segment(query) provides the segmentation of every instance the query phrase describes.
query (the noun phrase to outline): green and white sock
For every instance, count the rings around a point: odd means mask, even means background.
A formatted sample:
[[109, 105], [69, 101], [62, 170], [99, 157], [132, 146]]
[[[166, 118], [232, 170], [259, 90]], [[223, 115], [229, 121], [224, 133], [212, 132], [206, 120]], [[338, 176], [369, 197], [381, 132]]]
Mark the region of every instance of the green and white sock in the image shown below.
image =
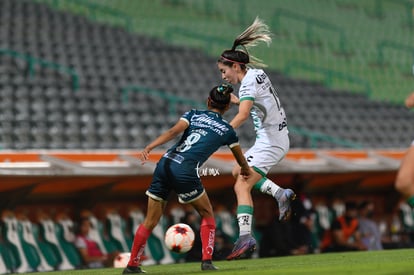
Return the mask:
[[239, 205], [237, 208], [237, 217], [239, 228], [239, 236], [248, 235], [246, 234], [251, 234], [252, 229], [253, 213], [253, 207], [248, 205]]
[[254, 189], [257, 189], [261, 191], [262, 193], [270, 195], [276, 198], [276, 194], [278, 190], [284, 190], [281, 188], [272, 181], [265, 177], [263, 177], [254, 185]]

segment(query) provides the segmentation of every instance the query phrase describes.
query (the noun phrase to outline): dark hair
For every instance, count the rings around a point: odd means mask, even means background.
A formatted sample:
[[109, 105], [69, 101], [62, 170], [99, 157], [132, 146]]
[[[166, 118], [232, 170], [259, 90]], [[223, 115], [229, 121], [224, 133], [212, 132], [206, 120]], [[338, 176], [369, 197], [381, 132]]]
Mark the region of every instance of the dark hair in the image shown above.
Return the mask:
[[233, 91], [233, 89], [231, 85], [225, 84], [221, 84], [221, 85], [213, 87], [209, 94], [210, 103], [211, 107], [216, 108], [220, 110], [224, 110], [228, 105], [230, 102], [230, 95]]
[[234, 63], [238, 63], [242, 68], [243, 70], [246, 66], [246, 64], [250, 63], [249, 53], [239, 50], [225, 50], [221, 55], [218, 61], [219, 62], [223, 63], [225, 65], [230, 66]]
[[363, 200], [365, 201], [363, 201], [358, 205], [358, 209], [361, 210], [365, 209], [367, 206], [371, 204], [371, 202], [369, 201]]
[[358, 209], [358, 206], [356, 202], [352, 201], [347, 201], [345, 204], [345, 209], [348, 210], [354, 210]]
[[[246, 68], [246, 64], [250, 63], [256, 66], [266, 67], [266, 66], [262, 61], [258, 59], [253, 56], [249, 55], [248, 48], [256, 46], [260, 42], [264, 42], [268, 45], [272, 42], [271, 33], [267, 25], [257, 17], [256, 18], [253, 23], [234, 40], [232, 48], [223, 52], [217, 62], [223, 63], [225, 65], [230, 66], [234, 63], [238, 63], [242, 68]], [[240, 46], [242, 50], [235, 49]]]
[[80, 233], [81, 235], [81, 229], [84, 223], [87, 221], [92, 228], [92, 224], [89, 218], [90, 217], [79, 217], [77, 223], [75, 223], [74, 230], [75, 234], [79, 235]]

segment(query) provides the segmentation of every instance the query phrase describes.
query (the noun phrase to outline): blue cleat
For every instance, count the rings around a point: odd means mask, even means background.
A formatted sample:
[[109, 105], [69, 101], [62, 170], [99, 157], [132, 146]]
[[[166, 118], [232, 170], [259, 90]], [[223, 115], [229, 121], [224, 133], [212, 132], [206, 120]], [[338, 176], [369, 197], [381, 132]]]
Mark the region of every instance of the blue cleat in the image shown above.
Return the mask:
[[290, 189], [285, 189], [283, 192], [282, 196], [278, 199], [279, 213], [279, 220], [281, 221], [285, 221], [289, 219], [291, 214], [291, 202], [296, 199], [296, 194]]
[[252, 255], [256, 248], [256, 240], [249, 234], [240, 237], [236, 242], [231, 254], [225, 259], [229, 260], [238, 259], [243, 259], [248, 258]]

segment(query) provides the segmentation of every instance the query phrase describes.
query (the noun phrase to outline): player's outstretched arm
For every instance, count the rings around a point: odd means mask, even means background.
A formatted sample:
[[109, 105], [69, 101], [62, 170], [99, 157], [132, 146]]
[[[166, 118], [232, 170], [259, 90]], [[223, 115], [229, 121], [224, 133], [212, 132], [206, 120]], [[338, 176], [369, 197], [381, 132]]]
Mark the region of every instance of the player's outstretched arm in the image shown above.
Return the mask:
[[236, 160], [237, 161], [241, 168], [240, 175], [245, 176], [243, 177], [248, 178], [250, 175], [250, 168], [242, 152], [240, 145], [237, 145], [233, 147], [232, 146], [231, 150]]
[[144, 163], [148, 158], [150, 152], [155, 148], [173, 139], [183, 132], [189, 125], [187, 121], [180, 119], [175, 125], [163, 133], [148, 145], [147, 145], [141, 153], [141, 159]]

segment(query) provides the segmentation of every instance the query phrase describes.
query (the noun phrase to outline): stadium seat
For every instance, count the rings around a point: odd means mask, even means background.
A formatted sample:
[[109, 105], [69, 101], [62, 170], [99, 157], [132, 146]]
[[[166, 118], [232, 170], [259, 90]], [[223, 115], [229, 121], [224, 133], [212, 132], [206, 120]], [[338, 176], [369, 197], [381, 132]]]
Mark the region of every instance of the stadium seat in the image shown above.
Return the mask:
[[325, 231], [330, 229], [335, 216], [332, 212], [328, 207], [327, 205], [318, 203], [320, 204], [315, 204], [315, 210], [316, 214], [315, 221], [315, 231], [319, 239], [322, 238], [323, 235]]
[[170, 208], [169, 212], [169, 216], [168, 214], [170, 220], [170, 224], [175, 224], [180, 222], [185, 216], [185, 210], [179, 205], [174, 205]]
[[83, 266], [82, 260], [78, 250], [75, 246], [74, 241], [75, 241], [74, 224], [73, 220], [69, 218], [65, 213], [59, 213], [56, 218], [56, 235], [60, 245], [67, 256], [70, 263], [76, 268], [82, 268]]
[[127, 243], [124, 232], [126, 231], [126, 227], [125, 222], [120, 215], [116, 211], [112, 210], [110, 210], [106, 215], [106, 224], [108, 228], [108, 232], [111, 239], [115, 244], [119, 252], [126, 252], [130, 251], [130, 248]]
[[55, 268], [49, 264], [46, 259], [39, 247], [38, 243], [38, 239], [37, 230], [33, 230], [33, 224], [28, 218], [23, 215], [19, 215], [18, 221], [22, 229], [21, 234], [22, 244], [26, 255], [30, 265], [34, 270], [42, 272], [47, 271], [51, 271]]
[[[5, 26], [11, 26], [9, 32], [0, 32], [0, 35], [7, 35], [12, 50], [64, 66], [73, 68], [78, 73], [79, 89], [74, 92], [69, 75], [35, 64], [32, 77], [27, 75], [27, 61], [0, 54], [0, 81], [4, 87], [0, 91], [2, 98], [2, 120], [9, 120], [19, 135], [0, 135], [0, 144], [7, 149], [90, 149], [140, 148], [160, 133], [159, 129], [166, 129], [172, 125], [168, 117], [177, 117], [194, 105], [179, 104], [177, 113], [172, 115], [166, 112], [169, 102], [156, 96], [133, 91], [129, 95], [130, 102], [123, 102], [121, 92], [125, 86], [139, 86], [198, 102], [205, 102], [205, 94], [211, 85], [222, 81], [214, 68], [216, 59], [197, 49], [183, 46], [172, 45], [159, 38], [128, 32], [121, 28], [99, 23], [82, 16], [59, 10], [55, 10], [39, 1], [32, 2], [17, 0], [4, 2], [0, 17]], [[280, 89], [280, 96], [288, 113], [288, 125], [345, 140], [352, 141], [366, 147], [377, 148], [405, 147], [412, 140], [406, 133], [414, 130], [414, 114], [403, 107], [387, 102], [378, 102], [361, 94], [327, 88], [320, 83], [287, 77], [278, 71], [267, 69], [269, 76]], [[310, 147], [316, 145], [306, 136], [291, 132], [292, 147]], [[332, 63], [337, 63], [336, 67], [345, 68], [342, 60], [333, 58], [330, 50], [337, 48], [336, 41], [325, 42], [327, 56], [320, 59]], [[254, 141], [254, 134], [250, 125], [239, 130], [240, 141], [247, 146]], [[25, 133], [26, 124], [19, 124], [26, 119], [33, 123], [47, 120], [46, 129], [38, 130], [29, 134]], [[288, 30], [300, 40], [304, 40], [304, 26], [294, 26]], [[386, 127], [374, 117], [388, 117], [390, 121], [398, 121], [406, 127], [398, 127], [398, 123], [392, 123]], [[88, 116], [98, 122], [99, 126], [94, 128], [83, 120], [75, 120], [75, 114], [80, 118]], [[322, 148], [342, 147], [340, 144], [325, 141], [315, 143]], [[358, 13], [351, 13], [350, 16], [371, 24], [378, 24]], [[46, 29], [55, 34], [47, 38], [35, 34], [40, 29]], [[292, 40], [289, 49], [302, 52], [307, 50], [297, 45], [297, 41]], [[385, 130], [383, 136], [372, 135], [372, 128]], [[60, 129], [57, 125], [73, 118], [71, 125]], [[305, 7], [289, 3], [287, 7], [301, 10]], [[310, 9], [316, 17], [323, 15], [320, 10]], [[322, 9], [326, 11], [337, 7], [330, 5]], [[333, 17], [331, 13], [324, 21], [329, 22]], [[28, 17], [27, 10], [37, 11]], [[21, 36], [21, 28], [29, 35]], [[279, 42], [285, 46], [287, 42], [281, 38]], [[326, 40], [334, 39], [329, 33]], [[355, 58], [362, 58], [360, 51]], [[7, 15], [13, 10], [13, 18]], [[121, 126], [120, 121], [125, 122], [126, 127]], [[233, 109], [227, 117], [235, 114]], [[396, 24], [388, 20], [389, 25]], [[357, 62], [351, 59], [350, 64]], [[46, 130], [48, 135], [42, 134]], [[373, 47], [360, 47], [366, 49]]]
[[215, 212], [216, 222], [217, 228], [223, 232], [228, 238], [234, 242], [238, 239], [238, 227], [237, 220], [233, 214], [225, 208], [223, 207], [215, 207]]
[[414, 213], [413, 209], [406, 203], [404, 202], [399, 204], [399, 214], [403, 228], [404, 231], [407, 232], [411, 233], [414, 232]]
[[344, 201], [341, 199], [334, 199], [331, 206], [335, 219], [336, 218], [344, 214], [346, 209]]
[[11, 263], [10, 270], [17, 273], [21, 273], [32, 272], [36, 270], [32, 267], [30, 265], [28, 257], [25, 253], [24, 247], [20, 238], [22, 228], [19, 224], [17, 219], [14, 214], [10, 211], [5, 211], [2, 213], [3, 231], [3, 237], [5, 241], [10, 252]]
[[98, 219], [92, 212], [87, 210], [83, 210], [81, 214], [82, 217], [88, 217], [91, 223], [91, 227], [89, 231], [89, 237], [98, 244], [99, 247], [102, 252], [102, 253], [107, 254], [117, 251], [117, 249], [116, 244], [112, 241], [108, 235], [108, 234], [105, 229], [105, 227], [101, 220]]
[[49, 246], [50, 250], [54, 251], [57, 255], [56, 255], [59, 260], [59, 262], [56, 267], [59, 270], [71, 270], [76, 268], [70, 261], [66, 253], [61, 246], [57, 234], [57, 227], [55, 222], [46, 214], [40, 214], [38, 219], [39, 229], [41, 237]]
[[6, 247], [1, 243], [0, 244], [0, 274], [6, 274], [10, 273], [9, 265], [10, 267], [11, 265], [10, 261], [8, 257], [8, 252]]

